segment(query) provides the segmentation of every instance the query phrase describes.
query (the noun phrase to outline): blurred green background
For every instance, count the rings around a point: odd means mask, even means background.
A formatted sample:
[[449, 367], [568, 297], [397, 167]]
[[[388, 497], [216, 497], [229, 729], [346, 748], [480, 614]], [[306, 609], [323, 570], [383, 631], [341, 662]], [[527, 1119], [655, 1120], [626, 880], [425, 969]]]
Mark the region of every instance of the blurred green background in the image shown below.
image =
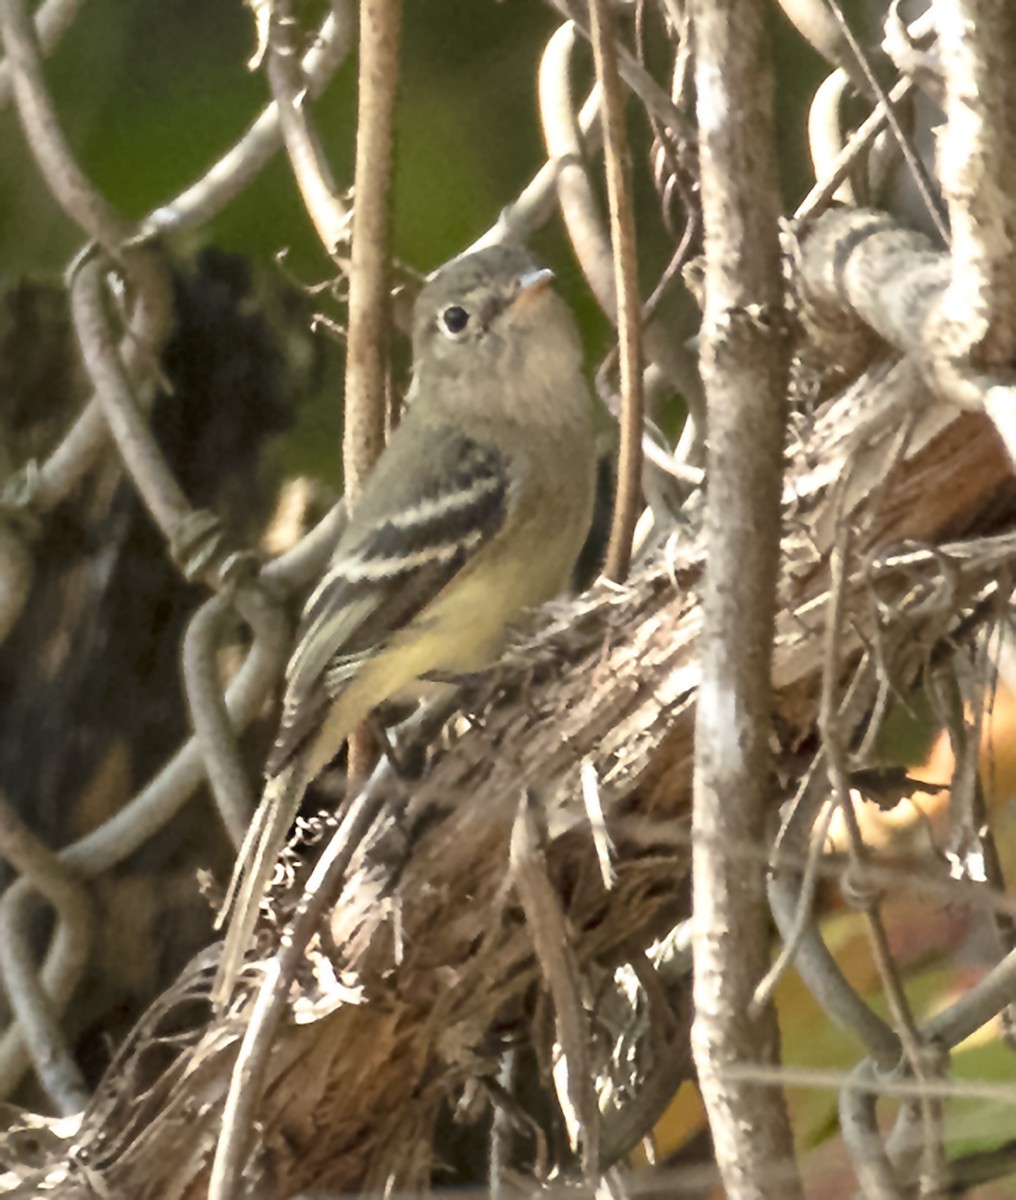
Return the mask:
[[[256, 47], [253, 18], [239, 1], [174, 0], [128, 5], [119, 0], [88, 0], [46, 68], [69, 140], [90, 176], [128, 217], [138, 218], [190, 185], [240, 135], [267, 100], [267, 81], [245, 65]], [[542, 0], [430, 0], [405, 4], [393, 228], [396, 256], [425, 271], [458, 252], [486, 228], [544, 160], [535, 89], [540, 54], [559, 18]], [[197, 238], [247, 256], [263, 285], [292, 278], [310, 284], [327, 278], [331, 270], [307, 218], [282, 154]], [[9, 278], [60, 273], [82, 242], [79, 234], [52, 201], [24, 147], [15, 114], [0, 112], [0, 270]], [[807, 187], [803, 141], [805, 102], [823, 73], [822, 64], [775, 12], [773, 25], [785, 185], [789, 203]], [[336, 485], [340, 428], [341, 351], [331, 352], [316, 395], [306, 401], [278, 459], [282, 470], [310, 472]], [[632, 106], [630, 124], [644, 288], [651, 289], [671, 250], [647, 166], [649, 132], [639, 110]], [[355, 124], [355, 57], [351, 55], [314, 111], [338, 181], [351, 183]], [[539, 237], [536, 250], [553, 264], [582, 324], [592, 363], [599, 362], [609, 345], [609, 331], [583, 284], [558, 224]], [[649, 56], [667, 71], [667, 49], [650, 21]], [[301, 13], [307, 29], [315, 27], [323, 6], [310, 4]], [[324, 297], [323, 310], [340, 322], [343, 314]], [[279, 251], [287, 251], [285, 268], [275, 262]]]

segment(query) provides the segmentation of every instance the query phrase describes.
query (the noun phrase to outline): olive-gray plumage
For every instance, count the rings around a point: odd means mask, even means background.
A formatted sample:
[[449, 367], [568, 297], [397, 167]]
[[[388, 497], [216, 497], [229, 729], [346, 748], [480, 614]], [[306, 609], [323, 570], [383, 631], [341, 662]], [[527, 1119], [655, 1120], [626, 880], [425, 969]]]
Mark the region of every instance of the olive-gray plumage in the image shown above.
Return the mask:
[[[480, 609], [453, 616], [446, 661], [424, 670], [472, 669], [493, 656], [508, 621], [521, 609], [543, 602], [564, 587], [590, 525], [594, 487], [593, 408], [583, 374], [580, 341], [569, 309], [550, 288], [551, 274], [538, 268], [521, 248], [497, 245], [453, 261], [433, 276], [416, 299], [413, 326], [414, 376], [406, 414], [369, 479], [326, 575], [306, 605], [297, 649], [289, 666], [283, 719], [269, 771], [278, 772], [315, 727], [320, 715], [359, 671], [375, 678], [390, 669], [387, 663], [366, 668], [363, 655], [379, 652], [397, 630], [403, 643], [436, 617], [428, 608], [458, 577]], [[474, 597], [485, 562], [496, 566], [497, 596]], [[518, 537], [525, 560], [503, 559]], [[377, 678], [384, 695], [370, 701], [368, 709], [392, 692]]]
[[268, 767], [268, 782], [244, 856], [250, 868], [236, 902], [216, 994], [227, 997], [251, 933], [267, 879], [305, 788], [374, 707], [433, 673], [471, 672], [495, 660], [509, 624], [521, 611], [550, 599], [566, 585], [590, 525], [594, 497], [595, 427], [593, 402], [584, 375], [579, 335], [569, 309], [550, 286], [552, 277], [519, 248], [502, 244], [454, 259], [430, 277], [415, 301], [413, 325], [413, 378], [403, 419], [370, 475], [322, 580], [306, 602], [297, 647], [289, 663], [280, 731]]

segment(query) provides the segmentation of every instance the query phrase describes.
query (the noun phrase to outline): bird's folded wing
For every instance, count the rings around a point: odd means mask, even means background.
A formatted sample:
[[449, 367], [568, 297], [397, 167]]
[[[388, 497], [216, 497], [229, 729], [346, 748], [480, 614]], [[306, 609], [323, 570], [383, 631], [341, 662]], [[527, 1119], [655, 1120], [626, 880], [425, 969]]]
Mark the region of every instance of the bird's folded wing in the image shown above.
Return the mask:
[[231, 994], [255, 927], [258, 910], [274, 864], [310, 779], [308, 764], [298, 752], [319, 730], [331, 702], [366, 659], [385, 645], [386, 637], [410, 623], [504, 526], [510, 501], [506, 464], [498, 453], [485, 448], [456, 431], [432, 431], [435, 454], [422, 458], [428, 467], [423, 481], [417, 473], [410, 495], [401, 479], [372, 478], [362, 505], [338, 545], [330, 567], [305, 606], [298, 643], [287, 670], [287, 686], [279, 732], [267, 767], [268, 781], [236, 867], [220, 920], [229, 924], [214, 990], [216, 1003], [225, 1003]]
[[413, 498], [399, 496], [398, 481], [393, 481], [391, 507], [356, 517], [341, 541], [329, 569], [306, 603], [296, 650], [290, 660], [280, 728], [268, 766], [269, 776], [281, 770], [318, 724], [328, 704], [365, 659], [385, 644], [386, 637], [412, 620], [505, 524], [509, 501], [506, 465], [498, 454], [457, 432], [440, 441], [442, 454], [430, 460], [430, 470]]

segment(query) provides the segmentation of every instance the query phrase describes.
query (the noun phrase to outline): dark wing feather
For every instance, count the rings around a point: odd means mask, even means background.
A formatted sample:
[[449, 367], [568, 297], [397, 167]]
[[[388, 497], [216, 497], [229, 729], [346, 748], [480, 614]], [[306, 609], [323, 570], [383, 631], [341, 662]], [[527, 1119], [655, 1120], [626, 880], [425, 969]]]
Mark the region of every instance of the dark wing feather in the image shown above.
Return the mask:
[[[384, 644], [386, 637], [408, 624], [503, 526], [508, 506], [508, 481], [505, 464], [498, 453], [460, 434], [442, 436], [443, 462], [427, 459], [431, 472], [411, 505], [388, 512], [376, 489], [386, 483], [384, 470], [369, 482], [361, 508], [338, 545], [329, 569], [305, 605], [296, 647], [287, 669], [287, 686], [279, 732], [267, 768], [270, 775], [277, 774], [320, 723], [329, 704], [364, 659]], [[453, 439], [452, 465], [449, 469], [448, 436]]]

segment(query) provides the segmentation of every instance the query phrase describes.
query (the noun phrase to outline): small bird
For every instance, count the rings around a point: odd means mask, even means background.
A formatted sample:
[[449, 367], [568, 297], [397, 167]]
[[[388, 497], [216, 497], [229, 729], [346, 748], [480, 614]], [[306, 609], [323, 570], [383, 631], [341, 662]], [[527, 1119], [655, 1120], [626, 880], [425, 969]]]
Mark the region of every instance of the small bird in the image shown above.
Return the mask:
[[266, 769], [265, 791], [234, 872], [232, 911], [214, 994], [217, 1003], [227, 1002], [243, 961], [272, 870], [306, 788], [375, 707], [432, 675], [474, 672], [496, 660], [512, 618], [558, 594], [567, 583], [592, 521], [596, 467], [594, 402], [584, 374], [580, 338], [570, 310], [552, 287], [553, 276], [515, 245], [499, 244], [456, 258], [431, 275], [415, 301], [413, 323], [413, 376], [404, 416], [370, 475], [322, 579], [306, 601], [295, 651], [289, 661], [279, 732]]

